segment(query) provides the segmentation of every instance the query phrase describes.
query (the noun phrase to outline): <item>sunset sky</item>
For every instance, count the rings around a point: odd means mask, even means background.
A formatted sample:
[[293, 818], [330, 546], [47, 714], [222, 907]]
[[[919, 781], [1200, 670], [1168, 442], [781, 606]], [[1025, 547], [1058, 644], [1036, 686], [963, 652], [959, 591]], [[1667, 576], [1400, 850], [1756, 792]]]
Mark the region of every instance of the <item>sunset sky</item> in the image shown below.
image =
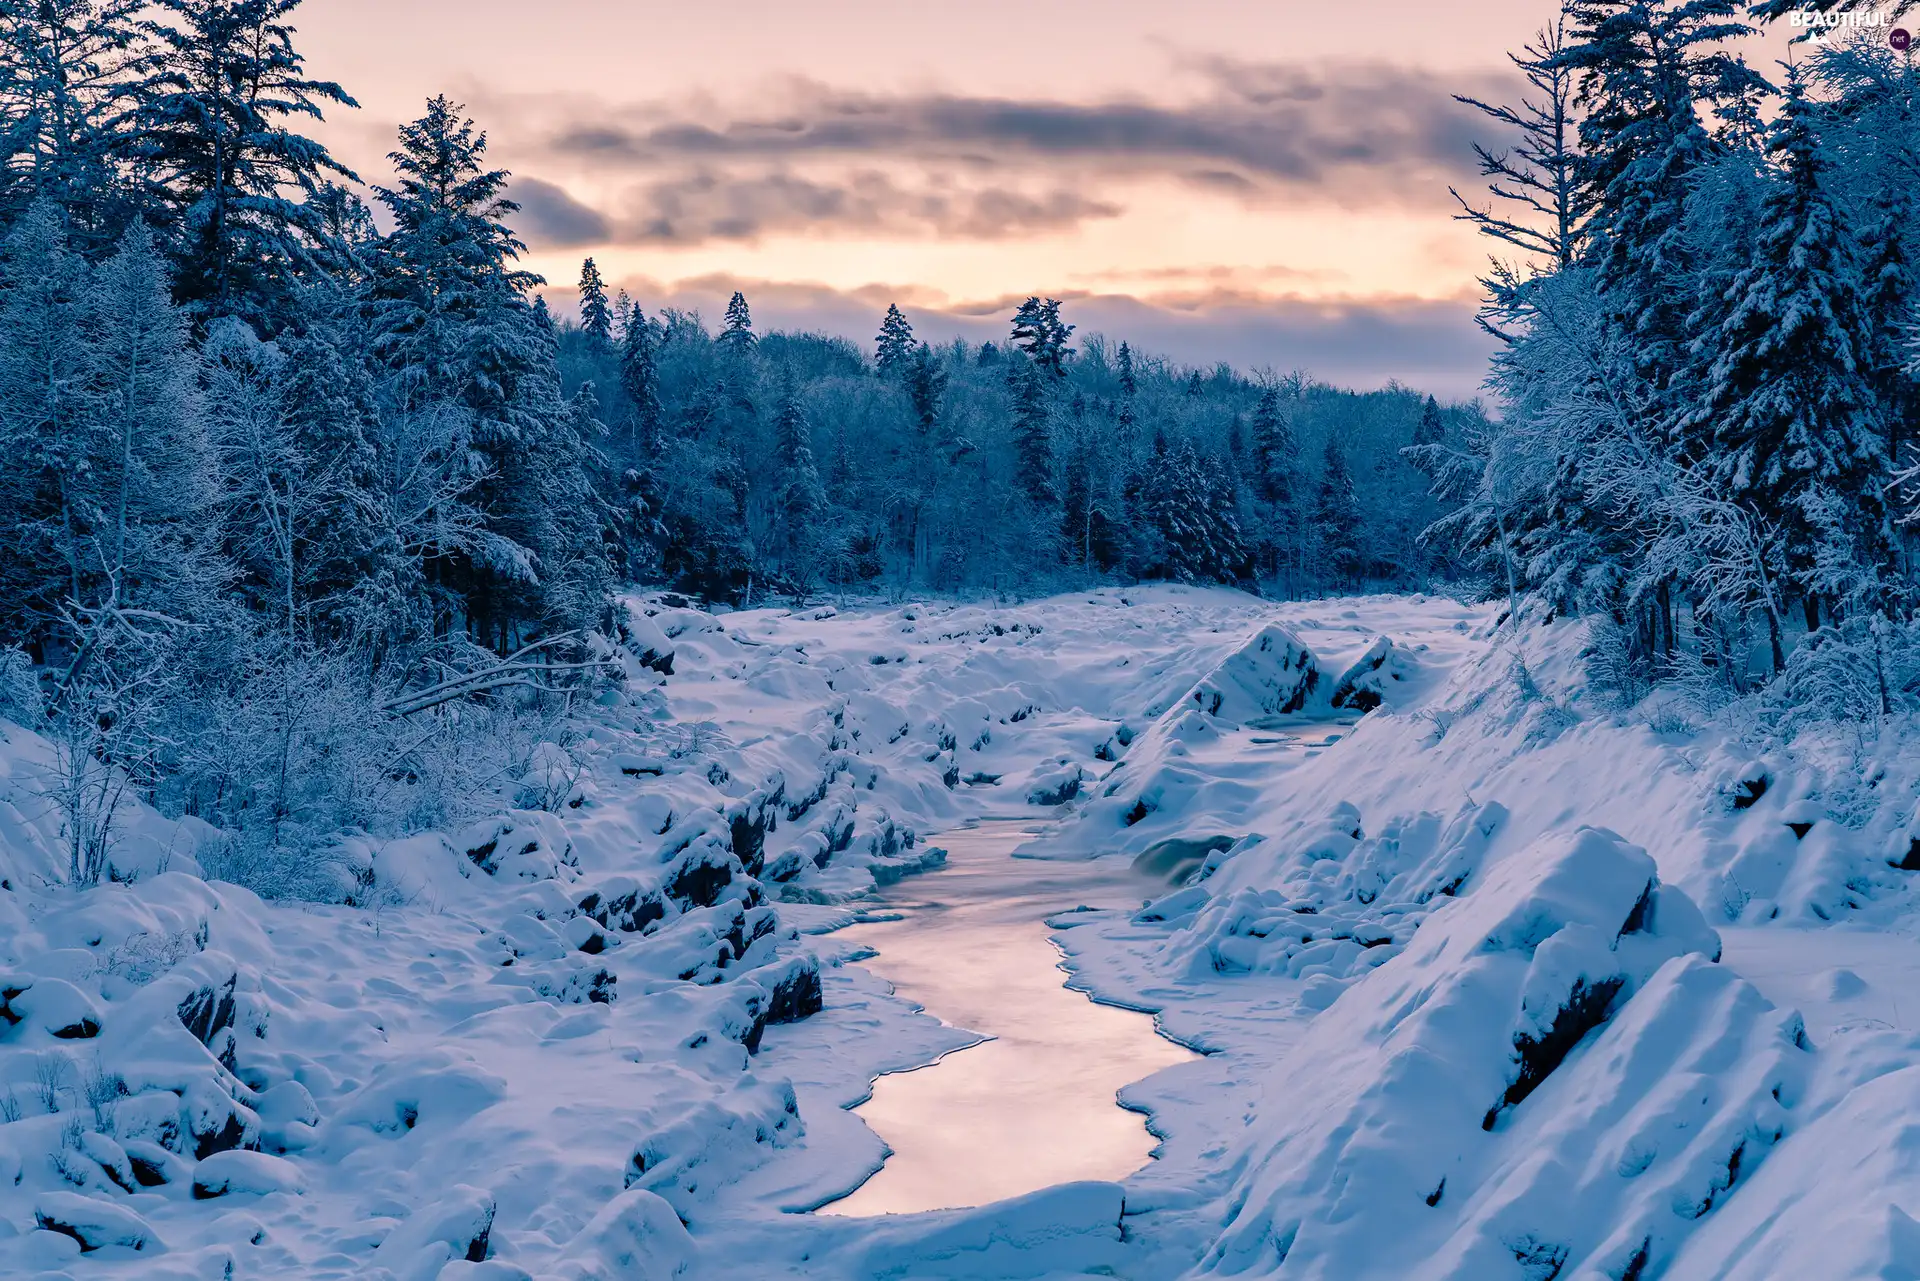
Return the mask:
[[531, 267], [570, 287], [586, 254], [646, 306], [692, 305], [714, 320], [734, 287], [746, 291], [761, 328], [805, 325], [868, 339], [888, 301], [899, 301], [924, 336], [999, 337], [1014, 303], [1032, 292], [1067, 298], [1069, 319], [1185, 361], [1305, 369], [1336, 383], [1375, 387], [1391, 378], [1458, 397], [1473, 393], [1488, 349], [1470, 321], [1486, 249], [1452, 215], [1448, 183], [1477, 192], [1469, 143], [1487, 129], [1449, 94], [1510, 95], [1503, 59], [1553, 13], [1543, 0], [1307, 4], [1297, 0], [1055, 0], [934, 6], [849, 0], [732, 0], [724, 4], [615, 4], [573, 0], [310, 0], [296, 15], [313, 73], [341, 81], [363, 106], [328, 123], [324, 136], [368, 180], [383, 181], [395, 126], [435, 91], [454, 95], [489, 133], [495, 162], [512, 170]]

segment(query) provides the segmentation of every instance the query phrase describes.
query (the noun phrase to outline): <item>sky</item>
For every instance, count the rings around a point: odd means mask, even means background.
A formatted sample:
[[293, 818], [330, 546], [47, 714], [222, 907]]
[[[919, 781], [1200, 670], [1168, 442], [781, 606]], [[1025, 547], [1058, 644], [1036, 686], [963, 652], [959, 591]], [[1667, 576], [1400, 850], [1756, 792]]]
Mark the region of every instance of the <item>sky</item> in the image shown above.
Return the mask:
[[898, 302], [923, 337], [1000, 338], [1015, 305], [1030, 293], [1063, 298], [1068, 320], [1188, 364], [1301, 371], [1362, 389], [1393, 380], [1460, 399], [1477, 391], [1490, 345], [1471, 322], [1487, 248], [1455, 214], [1449, 184], [1479, 199], [1471, 142], [1492, 137], [1483, 118], [1451, 97], [1510, 98], [1518, 84], [1503, 58], [1553, 14], [1543, 0], [1373, 0], [1180, 0], [979, 0], [939, 6], [858, 0], [729, 0], [725, 5], [506, 0], [309, 0], [294, 16], [312, 73], [341, 82], [362, 106], [327, 121], [322, 136], [367, 181], [384, 181], [395, 127], [438, 91], [455, 98], [488, 134], [492, 162], [511, 171], [528, 261], [566, 302], [585, 255], [645, 307], [688, 306], [716, 320], [734, 288], [746, 292], [759, 328], [817, 328], [869, 341], [888, 302]]

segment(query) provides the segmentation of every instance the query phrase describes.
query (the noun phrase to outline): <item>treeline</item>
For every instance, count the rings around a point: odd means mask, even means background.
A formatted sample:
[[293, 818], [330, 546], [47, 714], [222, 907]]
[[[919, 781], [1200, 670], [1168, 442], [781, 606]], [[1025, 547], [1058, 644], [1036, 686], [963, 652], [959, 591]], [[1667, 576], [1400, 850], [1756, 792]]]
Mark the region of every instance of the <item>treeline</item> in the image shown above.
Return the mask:
[[1003, 344], [927, 346], [890, 310], [873, 353], [833, 337], [755, 332], [743, 297], [711, 335], [696, 316], [613, 300], [589, 263], [577, 322], [555, 325], [521, 260], [506, 172], [488, 166], [485, 135], [443, 96], [399, 131], [387, 174], [360, 179], [298, 127], [353, 99], [307, 73], [289, 20], [300, 0], [50, 0], [0, 7], [0, 626], [0, 715], [42, 729], [57, 746], [47, 794], [63, 816], [76, 883], [112, 874], [116, 817], [134, 795], [228, 832], [214, 871], [274, 893], [344, 892], [313, 852], [343, 829], [402, 830], [450, 822], [464, 811], [564, 799], [569, 708], [606, 670], [620, 583], [659, 582], [726, 603], [839, 591], [1029, 592], [1139, 576], [1257, 584], [1305, 594], [1373, 581], [1420, 582], [1445, 565], [1416, 536], [1439, 513], [1401, 448], [1460, 436], [1477, 417], [1400, 390], [1355, 397], [1294, 377], [1248, 381], [1228, 369], [1186, 370], [1074, 332], [1055, 302], [1031, 300]]
[[1519, 259], [1491, 273], [1484, 323], [1505, 341], [1493, 374], [1502, 414], [1471, 442], [1421, 452], [1462, 507], [1443, 523], [1517, 592], [1606, 619], [1613, 630], [1601, 656], [1629, 693], [1645, 692], [1648, 678], [1686, 681], [1740, 694], [1787, 672], [1778, 689], [1790, 704], [1881, 715], [1911, 702], [1920, 669], [1911, 659], [1915, 594], [1908, 492], [1916, 418], [1913, 190], [1920, 168], [1919, 71], [1873, 27], [1823, 46], [1799, 46], [1795, 63], [1767, 76], [1728, 51], [1728, 40], [1748, 31], [1733, 0], [1581, 0], [1514, 61], [1536, 92], [1517, 109], [1476, 103], [1520, 133], [1514, 149], [1481, 153], [1498, 200], [1462, 210]]
[[1094, 335], [1078, 344], [1057, 300], [1032, 298], [1019, 309], [1005, 343], [919, 342], [907, 315], [890, 306], [870, 352], [843, 338], [803, 333], [755, 334], [748, 300], [736, 293], [716, 334], [697, 315], [670, 309], [651, 315], [622, 293], [612, 296], [591, 258], [582, 266], [579, 323], [562, 326], [560, 367], [568, 387], [592, 400], [610, 430], [601, 447], [621, 475], [635, 523], [649, 532], [629, 558], [679, 589], [733, 601], [824, 590], [1030, 593], [1103, 581], [1171, 580], [1230, 583], [1288, 595], [1423, 583], [1454, 568], [1445, 552], [1418, 536], [1443, 511], [1402, 449], [1458, 437], [1480, 418], [1476, 406], [1448, 407], [1400, 387], [1364, 395], [1336, 390], [1299, 375], [1246, 377], [1227, 367], [1189, 369]]

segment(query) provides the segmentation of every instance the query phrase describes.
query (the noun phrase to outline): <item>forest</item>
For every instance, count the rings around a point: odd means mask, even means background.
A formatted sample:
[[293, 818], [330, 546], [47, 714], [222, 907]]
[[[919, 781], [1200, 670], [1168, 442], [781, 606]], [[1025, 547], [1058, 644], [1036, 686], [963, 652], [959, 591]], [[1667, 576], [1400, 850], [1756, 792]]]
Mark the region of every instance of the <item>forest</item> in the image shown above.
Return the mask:
[[490, 165], [483, 126], [442, 95], [398, 131], [387, 174], [355, 175], [300, 127], [356, 105], [347, 88], [309, 76], [290, 0], [51, 0], [0, 16], [0, 450], [0, 713], [44, 727], [63, 745], [75, 878], [98, 878], [116, 805], [134, 796], [231, 832], [232, 875], [345, 828], [414, 830], [491, 803], [604, 676], [618, 592], [639, 584], [720, 605], [922, 594], [1004, 599], [1150, 580], [1230, 584], [1277, 598], [1434, 587], [1598, 621], [1594, 661], [1629, 703], [1661, 685], [1713, 703], [1750, 697], [1885, 716], [1920, 694], [1908, 485], [1914, 374], [1915, 68], [1873, 28], [1840, 33], [1767, 72], [1726, 51], [1747, 24], [1734, 0], [1579, 0], [1512, 62], [1531, 90], [1512, 106], [1486, 102], [1488, 195], [1456, 198], [1494, 245], [1481, 324], [1500, 340], [1484, 403], [1444, 405], [1409, 388], [1343, 392], [1300, 372], [1187, 367], [1073, 325], [1070, 306], [1038, 294], [1017, 308], [1002, 343], [922, 342], [898, 306], [876, 317], [874, 338], [758, 330], [739, 292], [716, 321], [630, 297], [587, 259], [573, 294], [522, 269], [510, 173]]
[[1295, 375], [1184, 368], [1075, 329], [1055, 300], [1030, 299], [1001, 344], [928, 346], [891, 307], [871, 348], [839, 336], [755, 331], [747, 299], [735, 294], [716, 333], [690, 312], [648, 311], [583, 264], [576, 306], [557, 319], [521, 258], [508, 172], [489, 165], [485, 130], [443, 95], [398, 132], [387, 175], [355, 175], [299, 126], [357, 105], [344, 87], [309, 76], [291, 23], [297, 0], [53, 0], [0, 14], [0, 106], [7, 151], [0, 187], [0, 714], [50, 730], [61, 745], [75, 879], [100, 877], [116, 809], [135, 796], [235, 833], [228, 875], [255, 883], [280, 878], [291, 853], [343, 828], [414, 830], [489, 804], [604, 673], [616, 591], [646, 583], [721, 604], [920, 592], [1017, 598], [1080, 585], [1156, 578], [1240, 584], [1293, 595], [1432, 580], [1453, 562], [1419, 535], [1440, 511], [1401, 448], [1460, 434], [1479, 412], [1399, 389], [1355, 396]]

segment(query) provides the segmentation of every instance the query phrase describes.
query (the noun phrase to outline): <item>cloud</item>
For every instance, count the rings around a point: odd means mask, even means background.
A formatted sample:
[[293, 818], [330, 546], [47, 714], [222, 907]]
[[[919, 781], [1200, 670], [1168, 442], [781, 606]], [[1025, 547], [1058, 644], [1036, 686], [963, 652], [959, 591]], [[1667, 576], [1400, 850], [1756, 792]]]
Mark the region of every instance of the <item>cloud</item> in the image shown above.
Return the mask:
[[805, 80], [790, 82], [776, 111], [707, 119], [687, 118], [659, 105], [619, 110], [596, 105], [590, 121], [560, 121], [550, 130], [543, 147], [576, 160], [646, 169], [674, 164], [887, 156], [917, 162], [933, 160], [990, 168], [1062, 161], [1175, 175], [1210, 186], [1265, 185], [1337, 195], [1346, 190], [1401, 191], [1472, 173], [1471, 141], [1485, 133], [1485, 119], [1451, 99], [1455, 92], [1498, 93], [1505, 79], [1491, 74], [1453, 74], [1381, 64], [1253, 64], [1215, 58], [1189, 62], [1209, 88], [1186, 104], [1124, 97], [1086, 103], [934, 93], [890, 95], [844, 90]]
[[[583, 97], [522, 98], [488, 108], [517, 118], [514, 159], [540, 172], [573, 172], [622, 195], [608, 221], [613, 237], [629, 243], [698, 244], [804, 229], [826, 234], [886, 233], [981, 238], [1063, 229], [1124, 214], [1114, 194], [1129, 179], [1185, 185], [1201, 196], [1256, 205], [1316, 203], [1345, 207], [1442, 207], [1446, 188], [1475, 178], [1471, 143], [1488, 135], [1485, 117], [1453, 100], [1456, 91], [1498, 98], [1509, 87], [1500, 73], [1448, 73], [1373, 63], [1311, 65], [1189, 58], [1179, 67], [1200, 89], [1182, 102], [1131, 96], [1084, 102], [934, 92], [877, 94], [796, 78], [768, 88], [750, 108], [715, 102], [614, 104]], [[575, 204], [555, 226], [576, 233], [596, 212]]]
[[1084, 220], [1117, 217], [1121, 211], [1116, 205], [1055, 187], [1029, 191], [1005, 186], [968, 187], [938, 179], [909, 186], [878, 170], [857, 170], [826, 180], [786, 171], [733, 174], [711, 168], [643, 184], [622, 203], [628, 212], [612, 239], [629, 244], [695, 244], [715, 240], [751, 241], [765, 234], [830, 226], [839, 232], [879, 232], [995, 239], [1073, 226]]
[[[1493, 344], [1472, 322], [1475, 303], [1470, 297], [1440, 301], [1400, 298], [1356, 298], [1331, 301], [1255, 297], [1222, 289], [1144, 298], [1108, 292], [1087, 292], [1069, 297], [1064, 313], [1084, 337], [1097, 332], [1178, 361], [1208, 368], [1222, 359], [1241, 369], [1302, 369], [1331, 384], [1367, 390], [1393, 381], [1454, 399], [1477, 395]], [[843, 335], [865, 346], [889, 302], [899, 302], [922, 339], [1003, 342], [1017, 298], [952, 301], [927, 288], [878, 284], [846, 291], [815, 283], [757, 280], [717, 274], [668, 284], [637, 278], [619, 282], [649, 310], [670, 306], [699, 311], [712, 321], [736, 288], [748, 297], [759, 329], [811, 330]], [[563, 315], [574, 305], [571, 290], [553, 290], [549, 302]]]
[[612, 229], [609, 219], [598, 211], [578, 201], [560, 186], [533, 177], [517, 176], [511, 180], [510, 195], [522, 207], [512, 221], [516, 229], [535, 246], [546, 248], [570, 248], [600, 244], [610, 239]]

